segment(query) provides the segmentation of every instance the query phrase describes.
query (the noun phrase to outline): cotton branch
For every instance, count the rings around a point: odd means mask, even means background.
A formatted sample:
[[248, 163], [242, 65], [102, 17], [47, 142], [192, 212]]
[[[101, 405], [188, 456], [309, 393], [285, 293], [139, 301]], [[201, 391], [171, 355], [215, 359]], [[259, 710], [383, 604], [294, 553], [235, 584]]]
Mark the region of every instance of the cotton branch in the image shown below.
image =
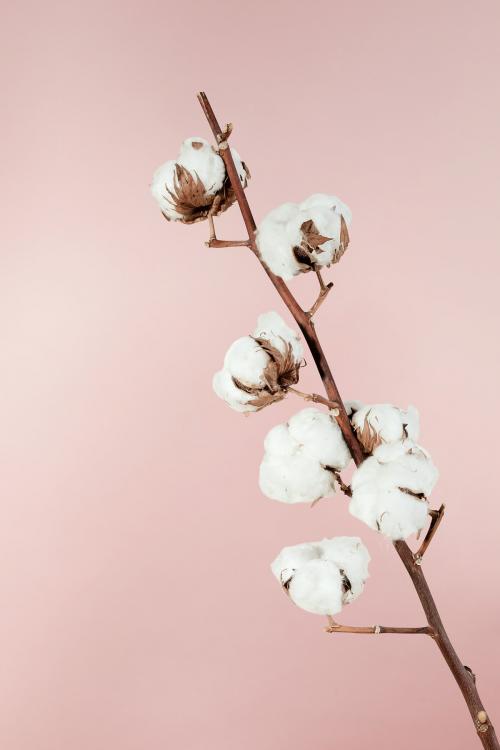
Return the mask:
[[[338, 403], [338, 414], [337, 419], [346, 443], [357, 466], [363, 462], [365, 457], [363, 449], [354, 432], [314, 326], [308, 314], [301, 308], [283, 280], [276, 276], [262, 261], [255, 240], [256, 225], [240, 180], [229, 148], [221, 148], [219, 152], [224, 162], [230, 182], [236, 196], [248, 234], [250, 247], [263, 266], [264, 270], [302, 331], [324, 384], [328, 400]], [[416, 564], [414, 555], [405, 541], [395, 541], [394, 546], [412, 581], [426, 616], [430, 631], [458, 685], [467, 705], [480, 741], [486, 750], [500, 750], [500, 745], [471, 675], [459, 658], [451, 643], [443, 624], [421, 567]], [[222, 131], [206, 95], [203, 91], [198, 98], [217, 142], [223, 146], [229, 130]]]
[[431, 517], [431, 522], [427, 532], [418, 550], [414, 556], [416, 564], [420, 565], [423, 557], [433, 538], [436, 533], [443, 518], [446, 505], [442, 504], [438, 511], [432, 510], [428, 512]]
[[327, 406], [330, 410], [334, 410], [339, 408], [338, 402], [332, 401], [320, 395], [315, 393], [311, 394], [305, 393], [293, 387], [288, 387], [288, 391], [302, 398], [306, 401], [317, 403]]
[[392, 627], [379, 625], [363, 627], [342, 625], [338, 623], [330, 616], [328, 616], [329, 626], [324, 630], [328, 633], [341, 633], [364, 634], [422, 634], [434, 637], [435, 635], [434, 631], [429, 626], [421, 627]]
[[320, 286], [320, 291], [316, 300], [312, 307], [306, 313], [309, 319], [313, 319], [312, 318], [322, 304], [333, 287], [333, 282], [329, 282], [328, 284], [325, 284], [319, 269], [315, 268], [315, 272], [319, 282]]

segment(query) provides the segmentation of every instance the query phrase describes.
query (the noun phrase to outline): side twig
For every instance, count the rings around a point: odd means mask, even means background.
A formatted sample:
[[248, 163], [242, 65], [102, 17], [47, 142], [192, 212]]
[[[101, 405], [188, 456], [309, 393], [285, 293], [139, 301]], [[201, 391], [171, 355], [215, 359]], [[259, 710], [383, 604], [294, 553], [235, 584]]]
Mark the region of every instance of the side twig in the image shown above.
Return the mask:
[[290, 392], [302, 398], [307, 401], [310, 401], [316, 403], [320, 403], [326, 406], [331, 410], [335, 410], [339, 408], [338, 402], [332, 401], [318, 394], [313, 393], [311, 394], [305, 393], [293, 387], [290, 386], [286, 389]]
[[414, 555], [415, 563], [417, 564], [421, 564], [424, 555], [439, 527], [444, 515], [445, 505], [442, 503], [438, 511], [432, 510], [428, 512], [431, 517], [431, 522], [424, 538], [418, 550]]
[[363, 627], [342, 625], [338, 623], [330, 616], [328, 616], [329, 626], [324, 630], [328, 633], [344, 633], [367, 634], [421, 634], [435, 636], [433, 631], [429, 626], [421, 627], [392, 627], [379, 625]]

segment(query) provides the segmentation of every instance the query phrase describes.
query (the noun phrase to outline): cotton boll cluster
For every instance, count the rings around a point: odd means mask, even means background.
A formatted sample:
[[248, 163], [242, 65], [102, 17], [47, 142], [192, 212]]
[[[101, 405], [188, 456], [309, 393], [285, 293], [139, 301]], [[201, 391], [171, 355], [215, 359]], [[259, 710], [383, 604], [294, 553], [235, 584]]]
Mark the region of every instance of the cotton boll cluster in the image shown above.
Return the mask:
[[427, 451], [408, 440], [378, 449], [391, 448], [393, 455], [382, 460], [380, 456], [375, 455], [367, 458], [355, 472], [351, 481], [352, 496], [349, 508], [351, 514], [392, 540], [405, 539], [412, 534], [418, 532], [426, 525], [428, 512], [428, 499], [438, 479], [438, 472]]
[[265, 454], [260, 467], [259, 482], [262, 492], [271, 499], [287, 503], [311, 502], [333, 494], [335, 490], [335, 477], [333, 470], [341, 471], [350, 461], [350, 454], [339, 427], [334, 417], [327, 413], [314, 408], [306, 408], [293, 416], [286, 424], [277, 425], [267, 435], [264, 444]]
[[[222, 213], [234, 202], [235, 196], [227, 178], [225, 165], [217, 150], [203, 138], [193, 137], [184, 141], [177, 159], [168, 161], [157, 169], [153, 177], [151, 188], [152, 195], [157, 201], [165, 217], [169, 220], [191, 223], [205, 219], [212, 208], [214, 216]], [[249, 177], [249, 171], [237, 152], [231, 148], [231, 152], [242, 186], [246, 187]]]
[[324, 194], [314, 194], [300, 204], [286, 203], [268, 213], [259, 225], [256, 239], [258, 248], [262, 259], [273, 273], [287, 280], [300, 273], [330, 265], [339, 261], [346, 249], [349, 241], [348, 230], [351, 220], [351, 213], [348, 207], [336, 197]]
[[341, 611], [342, 607], [357, 598], [363, 590], [365, 582], [369, 575], [368, 570], [370, 556], [366, 548], [358, 537], [338, 537], [317, 542], [301, 544], [284, 548], [271, 565], [272, 572], [287, 592], [296, 605], [309, 612], [325, 615], [333, 615]]
[[230, 347], [225, 356], [223, 368], [213, 377], [213, 387], [216, 394], [237, 411], [244, 412], [256, 411], [284, 397], [288, 388], [298, 382], [303, 350], [298, 334], [291, 330], [276, 312], [272, 311], [259, 316], [254, 334], [237, 339]]

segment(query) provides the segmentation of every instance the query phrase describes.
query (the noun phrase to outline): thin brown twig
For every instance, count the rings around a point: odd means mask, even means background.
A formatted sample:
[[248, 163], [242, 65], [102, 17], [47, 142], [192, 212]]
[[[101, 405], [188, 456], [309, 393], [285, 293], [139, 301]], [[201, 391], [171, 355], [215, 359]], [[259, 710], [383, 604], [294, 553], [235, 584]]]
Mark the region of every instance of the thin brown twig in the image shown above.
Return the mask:
[[309, 319], [313, 319], [312, 318], [318, 310], [327, 297], [329, 293], [333, 287], [333, 282], [330, 282], [326, 285], [322, 284], [320, 291], [316, 300], [312, 306], [307, 312], [306, 314]]
[[240, 247], [250, 247], [250, 244], [248, 240], [243, 240], [239, 241], [235, 240], [220, 240], [215, 237], [211, 238], [205, 243], [207, 247], [214, 248]]
[[414, 555], [416, 564], [421, 564], [424, 555], [438, 529], [444, 515], [445, 506], [443, 503], [437, 511], [432, 510], [428, 512], [431, 517], [431, 522], [424, 538], [418, 550]]
[[339, 471], [335, 469], [329, 468], [335, 476], [341, 490], [347, 497], [352, 497], [352, 489], [349, 485], [345, 484], [343, 480]]
[[[228, 176], [235, 194], [249, 237], [250, 247], [261, 263], [266, 273], [300, 328], [308, 345], [330, 401], [338, 402], [338, 412], [337, 421], [356, 465], [359, 466], [365, 458], [362, 447], [355, 435], [312, 321], [308, 317], [306, 312], [299, 305], [283, 280], [274, 275], [261, 259], [255, 240], [256, 225], [233, 161], [230, 149], [225, 147], [219, 152], [225, 163]], [[433, 638], [438, 646], [464, 697], [480, 741], [486, 750], [500, 750], [500, 745], [470, 673], [461, 662], [449, 639], [421, 567], [416, 563], [412, 552], [407, 543], [403, 540], [394, 542], [394, 546], [411, 579], [421, 603], [429, 626], [434, 633]], [[198, 97], [208, 122], [218, 143], [224, 140], [224, 135], [205, 93], [201, 92]]]
[[423, 627], [396, 627], [375, 625], [363, 627], [342, 625], [338, 623], [330, 616], [328, 616], [329, 626], [324, 630], [328, 633], [343, 633], [366, 634], [421, 634], [428, 635], [432, 637], [435, 635], [433, 629], [427, 626]]
[[339, 408], [338, 402], [331, 401], [322, 396], [318, 394], [313, 393], [311, 394], [303, 392], [293, 387], [289, 386], [286, 391], [293, 393], [298, 396], [304, 399], [304, 400], [322, 404], [328, 407], [329, 409], [334, 410]]

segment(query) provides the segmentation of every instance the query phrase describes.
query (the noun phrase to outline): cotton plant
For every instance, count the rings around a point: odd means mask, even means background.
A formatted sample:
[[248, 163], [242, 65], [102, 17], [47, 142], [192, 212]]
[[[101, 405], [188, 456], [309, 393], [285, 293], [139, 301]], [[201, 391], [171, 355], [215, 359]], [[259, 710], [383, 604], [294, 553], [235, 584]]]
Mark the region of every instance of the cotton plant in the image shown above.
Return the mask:
[[[315, 404], [288, 415], [286, 421], [275, 425], [264, 438], [264, 453], [259, 472], [260, 490], [270, 499], [287, 504], [314, 503], [325, 499], [337, 503], [346, 495], [350, 514], [393, 546], [410, 577], [422, 605], [427, 624], [419, 627], [361, 626], [342, 624], [333, 619], [362, 594], [367, 580], [370, 554], [360, 537], [338, 536], [284, 547], [271, 564], [271, 570], [289, 600], [300, 609], [328, 618], [327, 633], [390, 634], [429, 635], [439, 648], [468, 705], [479, 739], [488, 750], [500, 750], [494, 729], [479, 696], [472, 671], [462, 665], [448, 637], [423, 572], [424, 556], [443, 518], [444, 504], [434, 510], [431, 498], [439, 474], [427, 450], [420, 443], [418, 410], [414, 407], [341, 400], [313, 321], [333, 285], [322, 277], [342, 259], [350, 243], [351, 211], [343, 201], [331, 193], [315, 193], [299, 202], [286, 202], [268, 212], [257, 227], [246, 197], [249, 171], [228, 141], [233, 125], [221, 129], [205, 93], [198, 98], [217, 142], [213, 146], [202, 138], [186, 139], [176, 160], [168, 162], [155, 172], [151, 189], [166, 219], [188, 224], [207, 219], [209, 224], [208, 248], [250, 247], [294, 319], [297, 329], [290, 328], [276, 311], [260, 314], [254, 332], [244, 333], [229, 346], [220, 369], [213, 377], [213, 390], [232, 410], [248, 415], [281, 402], [289, 394]], [[214, 218], [237, 202], [249, 237], [242, 240], [221, 240], [216, 237]], [[326, 390], [325, 396], [296, 389], [304, 355], [300, 331]], [[317, 296], [308, 310], [301, 307], [285, 282], [312, 271], [320, 282]], [[355, 468], [349, 485], [340, 474], [353, 463]], [[424, 535], [415, 552], [407, 540]]]

